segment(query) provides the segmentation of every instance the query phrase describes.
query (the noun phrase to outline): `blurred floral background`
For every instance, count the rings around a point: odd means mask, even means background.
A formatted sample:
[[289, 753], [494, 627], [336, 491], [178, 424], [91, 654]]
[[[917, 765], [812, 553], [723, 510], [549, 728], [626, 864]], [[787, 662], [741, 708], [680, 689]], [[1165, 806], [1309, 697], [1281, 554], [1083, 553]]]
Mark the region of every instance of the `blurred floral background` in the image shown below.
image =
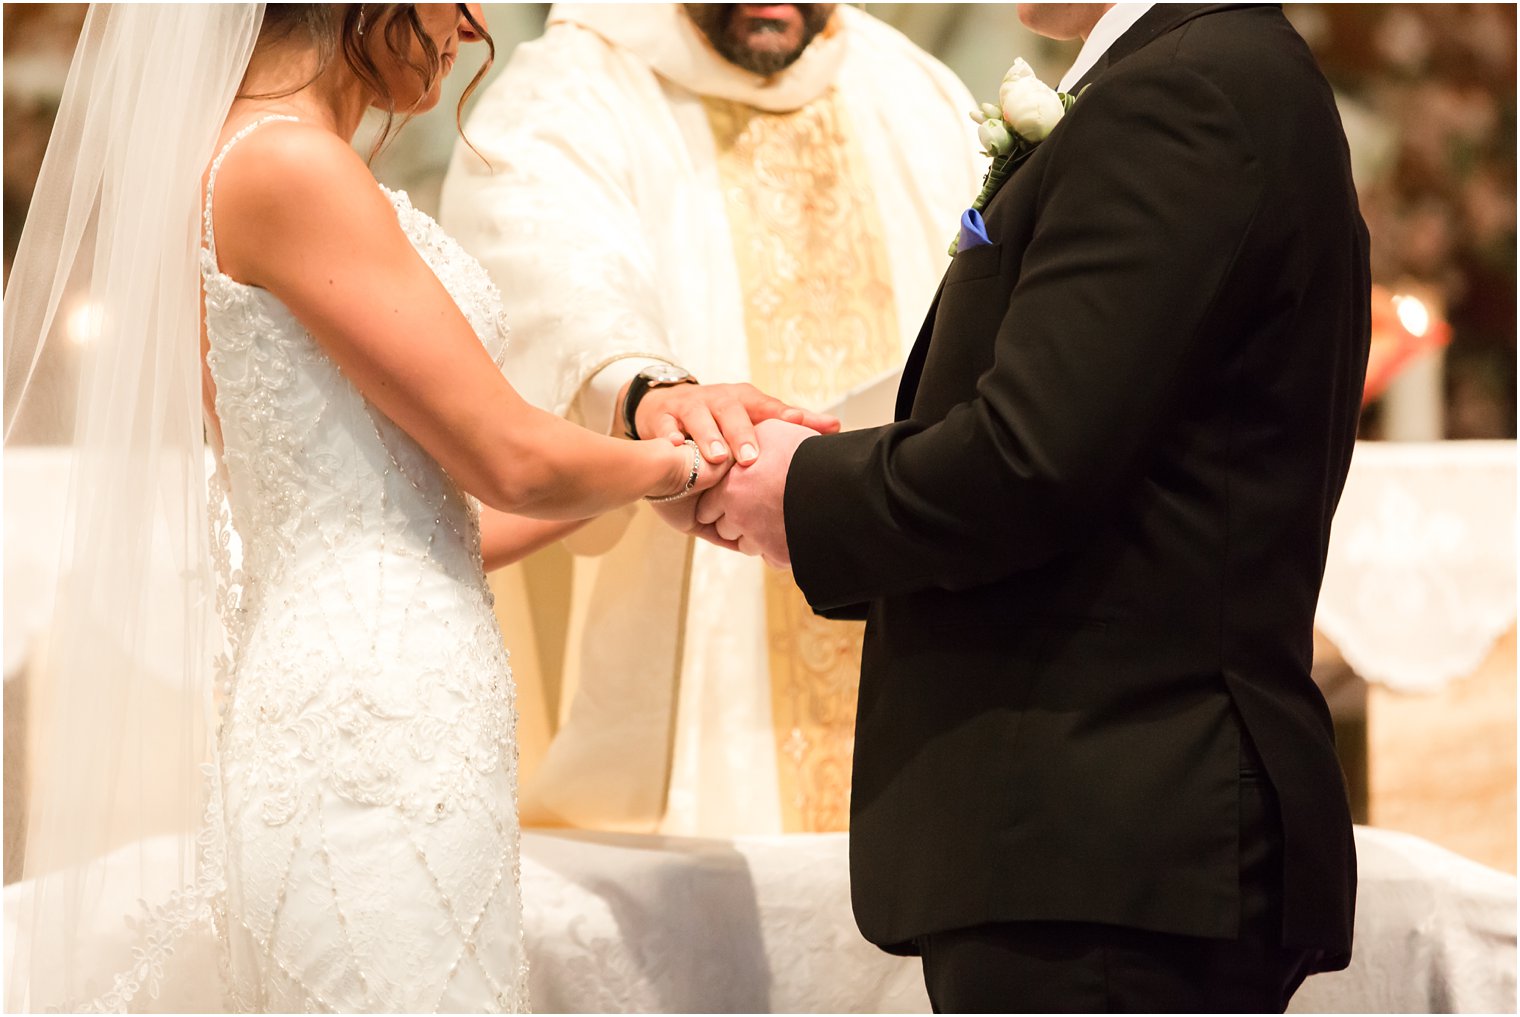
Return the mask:
[[1356, 161], [1362, 209], [1373, 238], [1373, 277], [1386, 286], [1423, 289], [1430, 293], [1451, 324], [1451, 343], [1445, 354], [1445, 435], [1454, 438], [1515, 436], [1516, 184], [1516, 8], [1511, 5], [1374, 5], [1365, 7], [1324, 4], [1289, 8], [1294, 24], [1310, 43], [1338, 93]]
[[[1286, 4], [1287, 15], [1312, 48], [1336, 91], [1350, 142], [1364, 216], [1371, 232], [1377, 326], [1363, 438], [1513, 438], [1516, 433], [1516, 6], [1503, 4]], [[5, 4], [4, 9], [4, 252], [7, 277], [85, 8], [77, 4]], [[978, 98], [990, 97], [1013, 56], [1024, 55], [1047, 82], [1057, 81], [1079, 47], [1040, 38], [1022, 29], [1012, 4], [864, 4], [952, 67]], [[436, 115], [413, 123], [374, 164], [383, 181], [410, 190], [419, 207], [433, 209], [453, 140], [452, 116]], [[517, 43], [540, 34], [548, 4], [487, 4], [487, 21], [497, 43], [499, 69]], [[450, 84], [459, 89], [475, 69], [463, 65]]]

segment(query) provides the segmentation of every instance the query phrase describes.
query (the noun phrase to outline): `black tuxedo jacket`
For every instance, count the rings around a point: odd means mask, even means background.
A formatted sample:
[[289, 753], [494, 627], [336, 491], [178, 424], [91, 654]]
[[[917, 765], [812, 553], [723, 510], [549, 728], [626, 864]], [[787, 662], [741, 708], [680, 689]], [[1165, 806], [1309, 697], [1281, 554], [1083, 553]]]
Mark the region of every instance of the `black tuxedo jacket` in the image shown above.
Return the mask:
[[1333, 95], [1305, 45], [1274, 5], [1158, 5], [1116, 43], [1067, 117], [1004, 186], [983, 213], [992, 243], [955, 255], [905, 369], [896, 424], [803, 442], [789, 471], [784, 507], [795, 577], [817, 612], [867, 615], [850, 824], [855, 917], [868, 940], [904, 953], [917, 935], [993, 921], [1072, 920], [1223, 939], [1237, 935], [1240, 724], [1250, 731], [1279, 800], [1284, 834], [1284, 943], [1321, 951], [1320, 968], [1342, 967], [1349, 957], [1355, 885], [1353, 834], [1327, 708], [1310, 677], [1312, 627], [1331, 525], [1353, 447], [1369, 337], [1368, 245]]

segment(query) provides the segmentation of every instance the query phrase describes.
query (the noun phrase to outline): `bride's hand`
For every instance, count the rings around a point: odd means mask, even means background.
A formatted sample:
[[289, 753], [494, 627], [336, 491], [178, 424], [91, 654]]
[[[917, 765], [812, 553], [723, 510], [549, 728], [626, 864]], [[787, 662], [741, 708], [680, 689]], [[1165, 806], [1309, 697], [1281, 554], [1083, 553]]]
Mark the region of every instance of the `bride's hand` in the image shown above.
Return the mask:
[[[699, 495], [719, 483], [732, 467], [734, 462], [731, 457], [715, 464], [700, 454], [694, 442], [688, 441], [678, 446], [671, 446], [678, 459], [678, 469], [660, 491], [653, 492], [647, 497], [654, 511], [668, 524], [682, 533], [692, 533], [699, 529], [695, 516]], [[691, 477], [694, 469], [697, 476]]]

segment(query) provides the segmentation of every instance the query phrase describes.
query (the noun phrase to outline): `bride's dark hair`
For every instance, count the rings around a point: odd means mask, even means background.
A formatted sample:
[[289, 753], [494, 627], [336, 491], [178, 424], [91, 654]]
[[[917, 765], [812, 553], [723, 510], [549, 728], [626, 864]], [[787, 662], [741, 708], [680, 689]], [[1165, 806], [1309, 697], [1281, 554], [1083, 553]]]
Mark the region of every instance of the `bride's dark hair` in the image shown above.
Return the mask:
[[[275, 99], [302, 89], [319, 77], [340, 53], [351, 71], [374, 93], [386, 114], [386, 121], [371, 150], [370, 157], [377, 155], [412, 115], [413, 110], [399, 111], [405, 115], [398, 126], [395, 100], [366, 44], [364, 30], [380, 30], [387, 53], [416, 71], [426, 95], [442, 71], [442, 60], [434, 43], [424, 30], [414, 4], [268, 3], [256, 45], [261, 47], [303, 34], [317, 45], [320, 63], [313, 77], [285, 92], [239, 96], [243, 98]], [[464, 4], [457, 4], [462, 16], [488, 47], [488, 57], [463, 91], [456, 113], [456, 123], [463, 137], [462, 117], [464, 105], [489, 71], [496, 53], [492, 37]], [[423, 56], [420, 64], [410, 56], [415, 41]]]

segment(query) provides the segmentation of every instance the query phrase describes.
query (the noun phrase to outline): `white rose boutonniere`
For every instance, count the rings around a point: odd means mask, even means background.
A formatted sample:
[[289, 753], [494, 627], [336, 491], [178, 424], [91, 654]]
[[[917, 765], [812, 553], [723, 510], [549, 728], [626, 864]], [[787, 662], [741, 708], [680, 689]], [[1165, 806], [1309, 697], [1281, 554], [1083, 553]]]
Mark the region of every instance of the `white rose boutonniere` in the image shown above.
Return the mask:
[[1020, 57], [1006, 73], [999, 90], [999, 106], [1003, 120], [1013, 132], [1031, 144], [1043, 141], [1065, 114], [1066, 104], [1057, 92], [1039, 80], [1025, 61]]
[[[1076, 95], [1060, 93], [1041, 82], [1026, 61], [1018, 57], [1006, 73], [1000, 86], [998, 104], [984, 103], [969, 115], [978, 126], [978, 137], [986, 153], [992, 160], [981, 191], [970, 209], [979, 214], [1017, 167], [1047, 137], [1076, 101]], [[950, 254], [955, 255], [959, 243], [958, 239], [950, 245]]]

